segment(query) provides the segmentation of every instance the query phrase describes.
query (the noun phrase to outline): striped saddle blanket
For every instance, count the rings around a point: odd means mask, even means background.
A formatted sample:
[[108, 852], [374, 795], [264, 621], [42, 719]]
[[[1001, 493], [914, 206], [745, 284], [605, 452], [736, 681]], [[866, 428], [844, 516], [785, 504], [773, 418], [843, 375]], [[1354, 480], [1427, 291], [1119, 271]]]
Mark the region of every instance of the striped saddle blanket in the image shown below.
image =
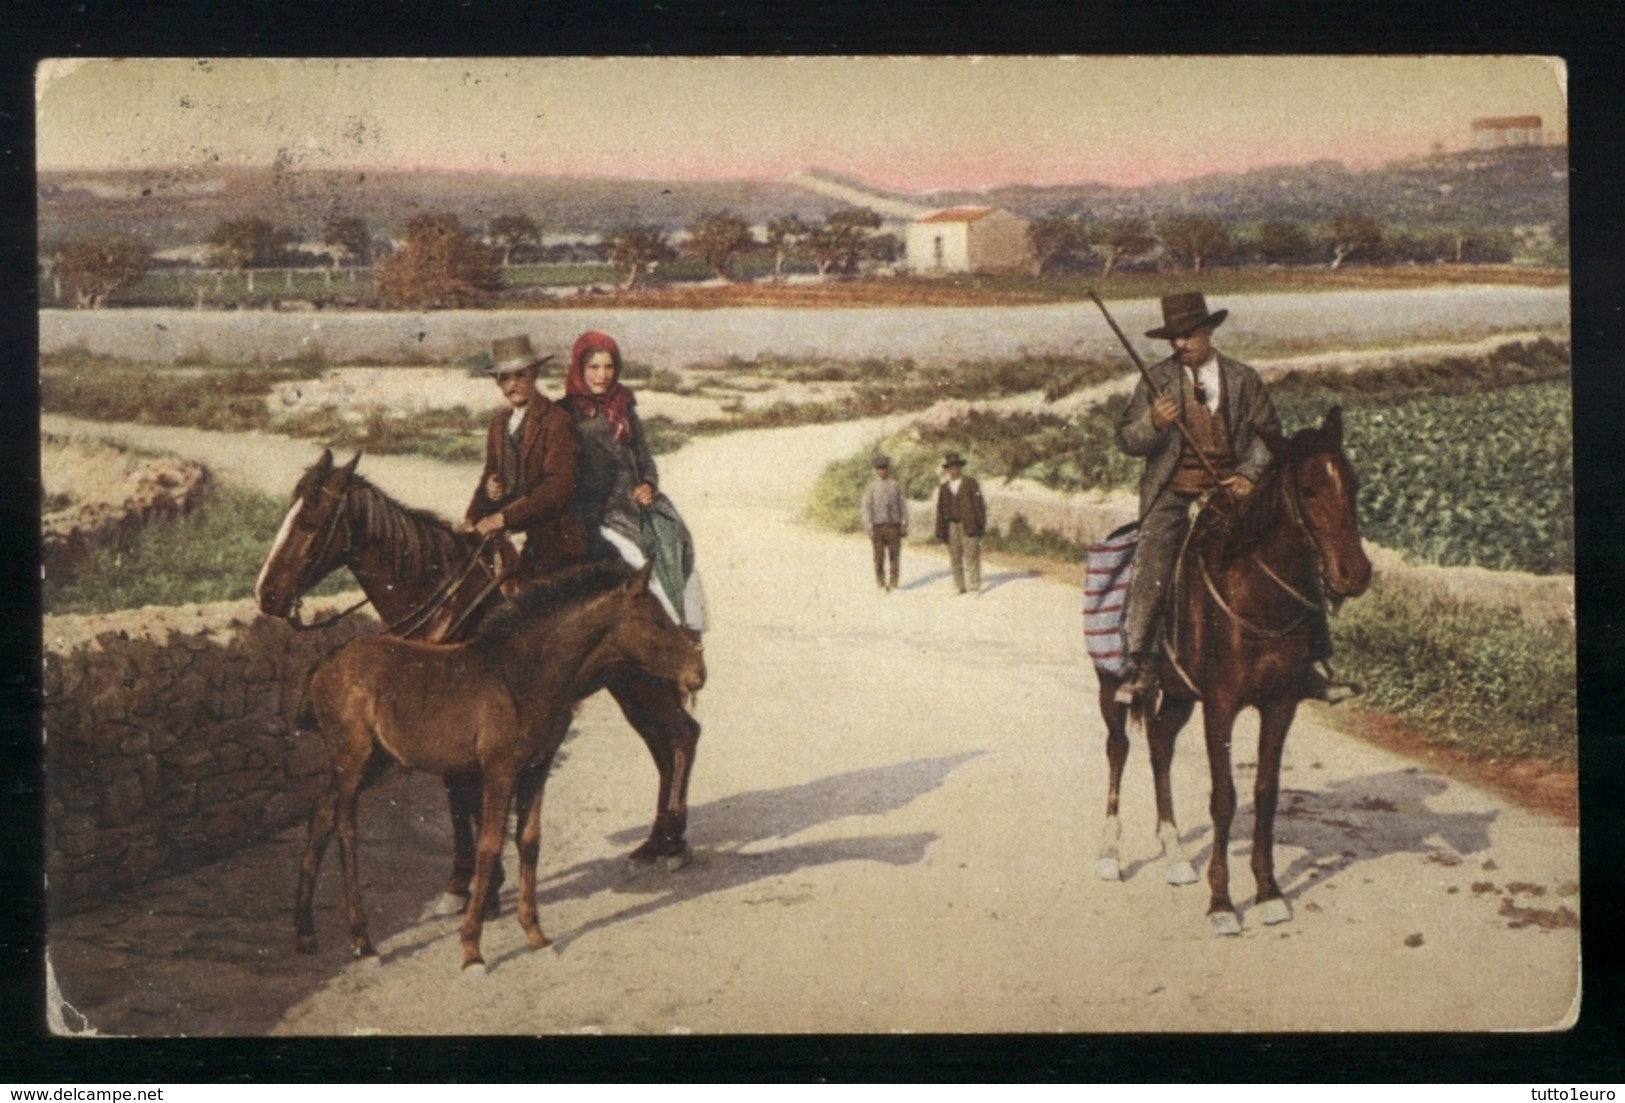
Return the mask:
[[1133, 571], [1133, 559], [1139, 535], [1137, 522], [1117, 528], [1101, 542], [1088, 547], [1083, 591], [1083, 615], [1086, 649], [1095, 668], [1113, 675], [1121, 675], [1125, 670], [1127, 658], [1123, 633], [1128, 591]]

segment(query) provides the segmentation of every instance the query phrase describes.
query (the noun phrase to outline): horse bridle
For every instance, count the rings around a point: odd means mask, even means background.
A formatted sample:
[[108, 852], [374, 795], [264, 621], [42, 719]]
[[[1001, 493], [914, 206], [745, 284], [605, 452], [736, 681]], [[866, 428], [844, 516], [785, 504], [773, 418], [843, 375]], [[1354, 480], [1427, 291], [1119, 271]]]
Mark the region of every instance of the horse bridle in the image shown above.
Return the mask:
[[286, 619], [293, 628], [300, 631], [311, 631], [329, 627], [368, 604], [371, 599], [365, 598], [338, 613], [317, 622], [303, 623], [298, 619], [304, 593], [311, 587], [307, 577], [327, 560], [341, 525], [345, 533], [345, 547], [339, 554], [340, 558], [349, 552], [351, 534], [343, 495], [332, 491], [324, 484], [317, 489], [320, 494], [337, 502], [330, 519], [315, 543], [313, 552], [295, 584], [295, 596]]

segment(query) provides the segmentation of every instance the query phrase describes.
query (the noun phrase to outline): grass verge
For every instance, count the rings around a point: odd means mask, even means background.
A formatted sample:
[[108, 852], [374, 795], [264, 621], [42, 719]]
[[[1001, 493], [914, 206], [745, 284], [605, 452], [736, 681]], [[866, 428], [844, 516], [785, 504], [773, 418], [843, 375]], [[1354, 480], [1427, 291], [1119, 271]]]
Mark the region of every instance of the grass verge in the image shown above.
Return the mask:
[[[172, 521], [157, 522], [91, 553], [77, 568], [71, 580], [44, 579], [43, 602], [46, 614], [104, 613], [150, 605], [174, 605], [251, 598], [256, 578], [286, 511], [286, 504], [268, 496], [217, 484], [210, 496], [191, 513]], [[314, 593], [327, 595], [353, 588], [354, 583], [347, 571], [332, 575]]]

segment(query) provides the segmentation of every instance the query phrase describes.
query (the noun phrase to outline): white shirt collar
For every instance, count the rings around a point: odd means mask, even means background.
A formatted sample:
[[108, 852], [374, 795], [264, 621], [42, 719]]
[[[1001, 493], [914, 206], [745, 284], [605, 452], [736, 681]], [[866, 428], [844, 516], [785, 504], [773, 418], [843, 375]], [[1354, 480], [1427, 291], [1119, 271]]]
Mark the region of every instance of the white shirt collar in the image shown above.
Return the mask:
[[1215, 413], [1219, 408], [1221, 382], [1217, 352], [1215, 351], [1193, 369], [1186, 369], [1191, 375], [1193, 382], [1200, 381], [1206, 390], [1206, 408]]
[[511, 435], [517, 432], [529, 407], [529, 405], [513, 409], [509, 416], [507, 424], [507, 431]]

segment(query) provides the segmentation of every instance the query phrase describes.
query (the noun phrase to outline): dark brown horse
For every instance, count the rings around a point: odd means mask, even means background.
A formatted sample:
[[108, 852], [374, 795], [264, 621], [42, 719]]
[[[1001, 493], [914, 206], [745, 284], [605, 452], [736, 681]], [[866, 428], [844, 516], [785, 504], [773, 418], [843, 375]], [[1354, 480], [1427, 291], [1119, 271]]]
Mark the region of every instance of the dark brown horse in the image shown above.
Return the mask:
[[[432, 513], [405, 507], [355, 473], [360, 455], [337, 467], [329, 450], [295, 484], [290, 509], [259, 575], [255, 590], [261, 612], [297, 622], [301, 597], [337, 568], [348, 567], [392, 635], [431, 642], [453, 642], [470, 638], [506, 597], [499, 578], [515, 555], [504, 539], [482, 549], [481, 537], [459, 531]], [[635, 872], [659, 864], [674, 870], [688, 863], [691, 852], [685, 838], [688, 782], [700, 731], [671, 685], [628, 666], [608, 667], [583, 695], [608, 687], [629, 722], [648, 747], [659, 772], [656, 817], [648, 839], [627, 859]], [[473, 869], [473, 841], [480, 804], [479, 778], [447, 776], [446, 785], [454, 832], [454, 861], [446, 892], [465, 899]]]
[[311, 678], [306, 702], [328, 750], [329, 781], [316, 806], [299, 875], [295, 912], [297, 949], [313, 953], [316, 944], [312, 908], [316, 878], [327, 841], [337, 831], [344, 870], [346, 903], [353, 948], [358, 958], [376, 957], [368, 932], [357, 869], [357, 800], [360, 790], [394, 763], [439, 775], [482, 778], [482, 806], [470, 898], [460, 930], [464, 968], [483, 963], [479, 943], [485, 909], [473, 903], [484, 900], [499, 860], [509, 806], [517, 800], [520, 877], [518, 919], [533, 948], [547, 943], [538, 921], [535, 897], [542, 797], [548, 771], [567, 731], [575, 702], [610, 665], [630, 664], [673, 684], [684, 698], [698, 691], [706, 679], [701, 646], [669, 617], [648, 588], [650, 567], [632, 573], [624, 564], [605, 562], [576, 567], [526, 588], [471, 641], [443, 646], [381, 635], [356, 637], [322, 661]]
[[1107, 725], [1110, 774], [1106, 826], [1096, 872], [1105, 879], [1118, 878], [1118, 797], [1128, 749], [1127, 721], [1146, 728], [1155, 786], [1159, 836], [1168, 859], [1167, 879], [1174, 884], [1194, 882], [1195, 873], [1179, 844], [1169, 773], [1176, 737], [1201, 700], [1211, 778], [1210, 808], [1214, 830], [1208, 917], [1216, 934], [1237, 934], [1241, 928], [1229, 892], [1228, 845], [1237, 800], [1231, 769], [1231, 736], [1237, 714], [1250, 705], [1260, 712], [1251, 866], [1256, 880], [1258, 914], [1266, 925], [1291, 920], [1291, 910], [1274, 877], [1273, 835], [1284, 741], [1297, 709], [1310, 660], [1310, 618], [1321, 614], [1324, 593], [1334, 602], [1364, 593], [1372, 571], [1361, 544], [1356, 513], [1357, 479], [1343, 451], [1341, 410], [1334, 407], [1319, 426], [1288, 438], [1265, 436], [1272, 460], [1252, 494], [1237, 506], [1215, 498], [1196, 520], [1170, 595], [1174, 656], [1162, 655], [1160, 707], [1118, 705], [1113, 699], [1122, 679], [1099, 670], [1101, 710]]

